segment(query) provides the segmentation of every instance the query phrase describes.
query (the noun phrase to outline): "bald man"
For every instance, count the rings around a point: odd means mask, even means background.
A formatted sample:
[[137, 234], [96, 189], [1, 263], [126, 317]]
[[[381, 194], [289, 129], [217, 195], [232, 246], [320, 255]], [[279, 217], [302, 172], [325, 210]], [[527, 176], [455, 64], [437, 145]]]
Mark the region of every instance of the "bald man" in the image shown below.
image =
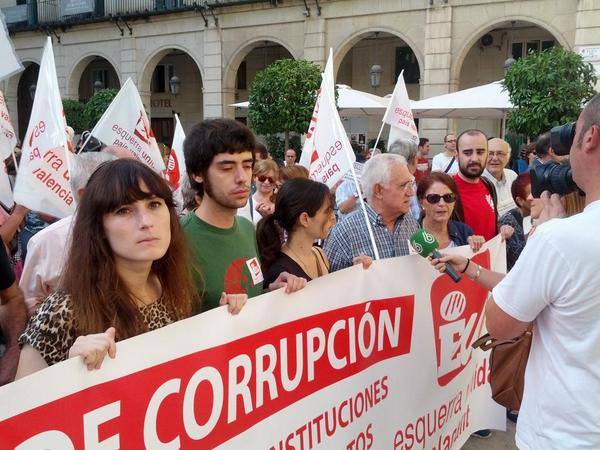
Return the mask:
[[511, 188], [513, 181], [517, 178], [517, 174], [512, 170], [506, 168], [510, 158], [511, 152], [510, 145], [502, 139], [498, 138], [493, 138], [488, 141], [488, 157], [486, 167], [486, 171], [484, 171], [483, 176], [494, 184], [497, 193], [498, 213], [500, 218], [507, 212], [516, 207], [511, 192]]

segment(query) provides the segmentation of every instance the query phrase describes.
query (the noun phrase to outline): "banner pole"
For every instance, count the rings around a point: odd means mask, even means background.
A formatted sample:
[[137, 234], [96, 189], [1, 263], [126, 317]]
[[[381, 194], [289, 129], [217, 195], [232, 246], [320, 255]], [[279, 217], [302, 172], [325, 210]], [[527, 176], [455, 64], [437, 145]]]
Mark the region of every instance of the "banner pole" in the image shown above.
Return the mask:
[[14, 149], [14, 147], [11, 152], [12, 154], [13, 161], [15, 166], [15, 171], [18, 172], [18, 165], [16, 155]]
[[89, 132], [88, 136], [84, 143], [83, 144], [79, 149], [76, 154], [77, 154], [81, 153], [91, 138], [92, 136], [91, 132]]
[[[359, 200], [360, 204], [365, 220], [368, 232], [374, 252], [375, 259], [379, 261], [380, 257], [374, 236], [374, 235], [363, 198], [363, 196], [358, 180], [354, 167], [354, 165], [348, 153], [349, 149], [346, 148], [344, 153], [348, 161], [354, 182], [359, 196]], [[346, 132], [341, 125], [341, 121], [336, 121], [340, 133], [346, 134]]]
[[385, 122], [382, 121], [382, 124], [379, 131], [377, 138], [373, 147], [376, 148], [381, 136], [383, 129], [385, 125]]

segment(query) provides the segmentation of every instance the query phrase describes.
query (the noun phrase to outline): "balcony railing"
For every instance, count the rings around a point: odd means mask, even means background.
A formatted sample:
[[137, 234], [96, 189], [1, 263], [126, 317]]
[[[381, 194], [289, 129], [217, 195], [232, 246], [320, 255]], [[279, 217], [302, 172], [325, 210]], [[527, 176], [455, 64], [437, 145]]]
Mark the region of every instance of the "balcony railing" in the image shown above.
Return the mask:
[[9, 30], [13, 32], [33, 29], [46, 26], [62, 26], [110, 20], [120, 17], [131, 19], [153, 15], [193, 10], [202, 10], [226, 6], [230, 6], [251, 3], [269, 3], [276, 5], [278, 0], [27, 0], [27, 4], [2, 8]]

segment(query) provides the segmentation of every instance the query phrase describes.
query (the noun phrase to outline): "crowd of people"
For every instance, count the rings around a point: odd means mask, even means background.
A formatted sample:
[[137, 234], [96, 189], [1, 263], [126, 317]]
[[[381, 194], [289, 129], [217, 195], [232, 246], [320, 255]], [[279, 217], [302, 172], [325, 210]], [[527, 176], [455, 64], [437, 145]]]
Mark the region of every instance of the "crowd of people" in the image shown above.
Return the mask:
[[[565, 440], [565, 433], [582, 443], [594, 442], [600, 446], [600, 415], [585, 397], [591, 387], [597, 395], [600, 384], [599, 286], [590, 261], [597, 260], [598, 238], [588, 227], [597, 226], [600, 164], [600, 98], [593, 99], [581, 115], [571, 160], [575, 181], [587, 193], [585, 213], [536, 229], [562, 206], [556, 197], [533, 198], [529, 172], [517, 173], [507, 168], [512, 149], [504, 139], [487, 137], [483, 131], [472, 129], [444, 136], [444, 151], [429, 161], [430, 140], [393, 142], [386, 153], [374, 155], [364, 163], [359, 184], [344, 178], [332, 189], [308, 178], [308, 170], [296, 164], [297, 151], [289, 149], [279, 165], [245, 125], [230, 119], [208, 119], [191, 128], [183, 145], [188, 178], [184, 186], [185, 205], [177, 205], [167, 182], [143, 163], [118, 156], [116, 147], [74, 156], [70, 180], [79, 205], [75, 214], [57, 221], [18, 205], [11, 211], [5, 211], [0, 230], [5, 245], [0, 246], [1, 315], [4, 355], [1, 360], [0, 383], [6, 383], [69, 358], [79, 357], [89, 369], [99, 369], [105, 357], [117, 358], [115, 342], [224, 305], [236, 315], [252, 297], [282, 287], [287, 294], [301, 289], [313, 279], [359, 263], [367, 271], [374, 259], [410, 255], [409, 237], [421, 227], [435, 236], [442, 250], [467, 244], [476, 253], [485, 242], [500, 234], [507, 242], [507, 276], [485, 270], [461, 256], [447, 256], [432, 263], [443, 272], [446, 261], [491, 291], [494, 299], [487, 307], [487, 325], [493, 336], [515, 338], [535, 320], [535, 340], [527, 372], [526, 395], [519, 420], [526, 424], [517, 439], [524, 448], [545, 448], [542, 436]], [[541, 135], [534, 149], [540, 164], [555, 157], [548, 135]], [[544, 422], [535, 416], [541, 411], [561, 411], [555, 431], [539, 430]], [[528, 268], [535, 271], [543, 288], [532, 282]], [[53, 224], [36, 230], [34, 218]], [[585, 281], [579, 275], [590, 272]]]

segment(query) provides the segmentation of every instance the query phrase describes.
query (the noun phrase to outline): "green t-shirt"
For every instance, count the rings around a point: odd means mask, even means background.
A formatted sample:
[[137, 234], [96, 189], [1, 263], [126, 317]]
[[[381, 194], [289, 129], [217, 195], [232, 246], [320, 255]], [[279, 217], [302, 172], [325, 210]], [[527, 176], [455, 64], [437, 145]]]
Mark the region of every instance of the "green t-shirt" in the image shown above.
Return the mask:
[[182, 226], [187, 239], [194, 265], [200, 270], [202, 279], [195, 279], [198, 291], [202, 297], [202, 306], [194, 305], [194, 313], [206, 311], [219, 306], [219, 301], [222, 291], [231, 294], [247, 293], [249, 298], [262, 294], [262, 275], [259, 259], [253, 223], [236, 215], [234, 225], [228, 229], [218, 228], [207, 223], [197, 217], [194, 212], [189, 212], [182, 220]]

